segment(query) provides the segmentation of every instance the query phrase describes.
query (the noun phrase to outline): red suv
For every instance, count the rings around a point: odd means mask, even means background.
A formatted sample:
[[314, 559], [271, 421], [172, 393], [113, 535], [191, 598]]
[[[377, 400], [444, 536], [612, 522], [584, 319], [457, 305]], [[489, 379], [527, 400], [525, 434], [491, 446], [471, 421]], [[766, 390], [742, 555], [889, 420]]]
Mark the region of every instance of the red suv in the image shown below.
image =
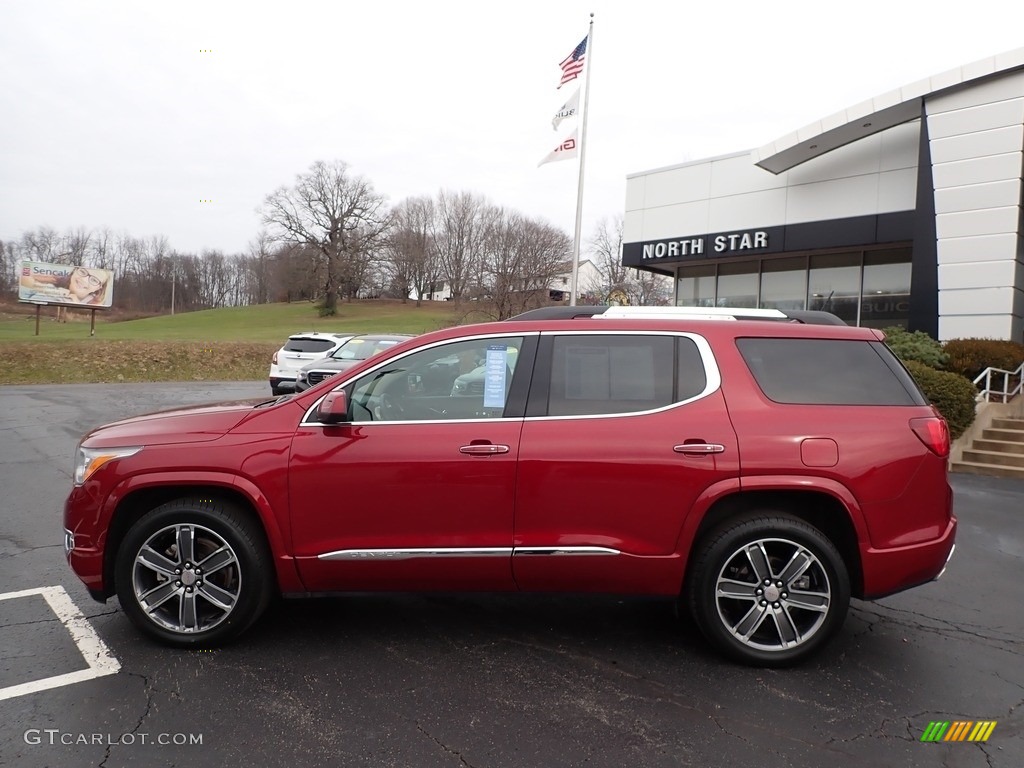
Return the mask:
[[[74, 483], [64, 510], [68, 562], [98, 600], [117, 595], [128, 617], [144, 632], [170, 645], [207, 646], [236, 636], [256, 621], [272, 596], [383, 590], [582, 592], [655, 595], [681, 599], [710, 643], [736, 660], [768, 667], [805, 659], [841, 627], [851, 598], [874, 599], [938, 578], [953, 551], [956, 524], [947, 477], [948, 427], [874, 329], [847, 327], [828, 315], [771, 311], [564, 307], [533, 312], [508, 321], [446, 329], [404, 342], [300, 394], [256, 402], [183, 409], [117, 422], [91, 431], [78, 446]], [[463, 393], [453, 383], [474, 370], [482, 385]]]

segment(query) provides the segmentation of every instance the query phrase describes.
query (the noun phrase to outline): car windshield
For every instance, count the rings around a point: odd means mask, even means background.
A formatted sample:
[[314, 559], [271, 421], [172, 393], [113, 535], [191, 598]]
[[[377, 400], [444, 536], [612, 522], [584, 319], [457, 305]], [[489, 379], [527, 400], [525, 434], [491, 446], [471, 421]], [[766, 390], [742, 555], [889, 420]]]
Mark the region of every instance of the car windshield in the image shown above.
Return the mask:
[[336, 350], [330, 357], [341, 360], [364, 360], [397, 344], [404, 339], [362, 339], [356, 338], [347, 342]]

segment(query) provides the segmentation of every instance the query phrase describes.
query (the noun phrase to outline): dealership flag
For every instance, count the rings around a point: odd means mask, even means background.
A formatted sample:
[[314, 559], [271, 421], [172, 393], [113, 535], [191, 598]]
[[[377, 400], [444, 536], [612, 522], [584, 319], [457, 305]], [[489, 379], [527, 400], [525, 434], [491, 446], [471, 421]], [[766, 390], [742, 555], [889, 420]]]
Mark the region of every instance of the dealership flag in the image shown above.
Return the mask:
[[553, 129], [557, 130], [562, 121], [576, 116], [579, 108], [579, 98], [580, 92], [578, 88], [573, 96], [557, 111], [552, 120]]
[[562, 71], [562, 75], [558, 88], [576, 78], [583, 72], [585, 55], [589, 35], [578, 44], [567, 58], [561, 62], [560, 67]]
[[577, 131], [575, 130], [568, 137], [561, 142], [545, 157], [538, 163], [538, 167], [546, 163], [551, 162], [575, 158], [578, 156], [578, 148]]

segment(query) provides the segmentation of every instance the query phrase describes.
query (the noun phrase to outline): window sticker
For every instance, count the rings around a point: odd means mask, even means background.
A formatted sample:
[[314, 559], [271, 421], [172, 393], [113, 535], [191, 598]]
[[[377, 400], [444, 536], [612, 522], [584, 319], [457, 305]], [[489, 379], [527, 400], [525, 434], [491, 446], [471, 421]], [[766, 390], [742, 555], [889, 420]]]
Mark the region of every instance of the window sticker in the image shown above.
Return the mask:
[[485, 361], [484, 408], [504, 408], [506, 399], [506, 379], [508, 371], [508, 345], [492, 345], [487, 348]]

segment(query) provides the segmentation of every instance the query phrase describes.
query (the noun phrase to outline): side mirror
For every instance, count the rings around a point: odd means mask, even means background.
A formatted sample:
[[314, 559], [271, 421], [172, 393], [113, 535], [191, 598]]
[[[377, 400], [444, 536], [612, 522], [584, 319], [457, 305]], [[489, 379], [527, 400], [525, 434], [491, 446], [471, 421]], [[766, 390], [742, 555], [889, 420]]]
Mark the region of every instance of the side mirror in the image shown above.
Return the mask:
[[317, 409], [317, 419], [320, 423], [327, 424], [336, 424], [348, 421], [348, 406], [346, 394], [344, 390], [339, 389], [327, 393], [321, 401]]

